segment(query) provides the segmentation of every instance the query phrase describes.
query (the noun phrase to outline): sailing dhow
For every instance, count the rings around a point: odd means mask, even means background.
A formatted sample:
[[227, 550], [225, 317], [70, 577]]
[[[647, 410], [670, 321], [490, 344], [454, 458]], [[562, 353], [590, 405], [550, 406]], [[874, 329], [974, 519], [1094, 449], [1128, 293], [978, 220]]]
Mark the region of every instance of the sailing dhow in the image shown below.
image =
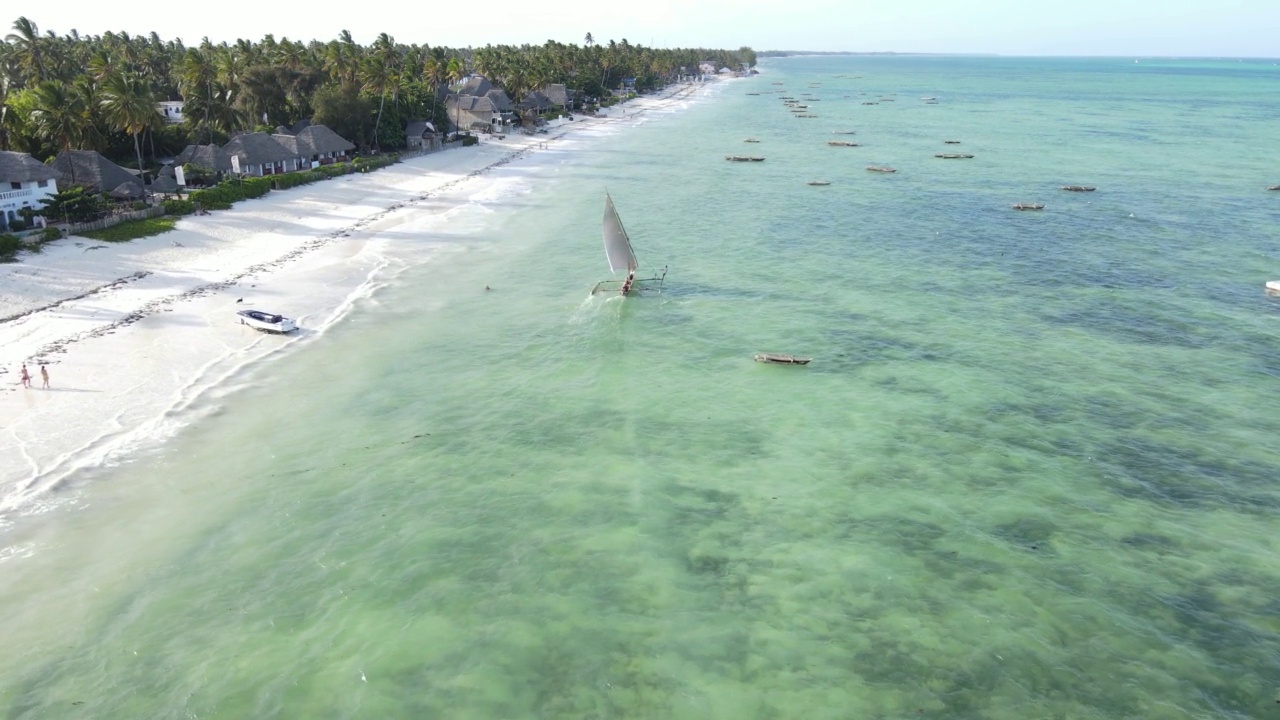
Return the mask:
[[[610, 195], [606, 191], [606, 198], [603, 221], [604, 249], [611, 272], [627, 271], [627, 278], [621, 282], [620, 294], [625, 296], [631, 292], [637, 282], [659, 281], [659, 290], [666, 273], [665, 267], [662, 276], [640, 280], [635, 277], [635, 273], [639, 266], [626, 231], [617, 212]], [[592, 291], [592, 295], [601, 290], [604, 286], [619, 281], [607, 280], [596, 284]]]

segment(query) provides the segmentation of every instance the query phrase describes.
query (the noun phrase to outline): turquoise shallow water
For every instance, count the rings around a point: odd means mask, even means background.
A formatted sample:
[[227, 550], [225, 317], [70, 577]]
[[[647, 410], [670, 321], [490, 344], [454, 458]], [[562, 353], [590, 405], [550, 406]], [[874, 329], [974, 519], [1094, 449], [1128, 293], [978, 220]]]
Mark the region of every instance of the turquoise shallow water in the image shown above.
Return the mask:
[[[1277, 305], [1261, 287], [1279, 274], [1280, 197], [1262, 189], [1279, 181], [1280, 73], [1271, 62], [894, 58], [797, 58], [768, 61], [765, 76], [728, 85], [713, 99], [589, 143], [549, 171], [523, 178], [520, 162], [494, 171], [522, 191], [462, 233], [417, 237], [452, 249], [404, 273], [314, 346], [252, 368], [247, 387], [205, 399], [187, 431], [162, 447], [77, 479], [77, 504], [20, 521], [3, 539], [14, 552], [0, 567], [0, 717], [1084, 718], [1259, 718], [1274, 712], [1280, 668], [1280, 587]], [[607, 185], [646, 267], [671, 266], [664, 293], [621, 301], [585, 295], [604, 267], [598, 228]], [[770, 90], [816, 94], [813, 119], [793, 119]], [[806, 368], [760, 366], [750, 359], [761, 350], [814, 356]], [[858, 148], [827, 147], [833, 130], [857, 130]], [[724, 154], [765, 154], [765, 163], [725, 163]], [[960, 162], [932, 158], [950, 147], [977, 156]], [[1042, 214], [1011, 211], [1021, 200], [1046, 203]], [[1098, 185], [1096, 193], [1062, 193], [1066, 183]], [[869, 163], [898, 167], [895, 176], [866, 173]]]

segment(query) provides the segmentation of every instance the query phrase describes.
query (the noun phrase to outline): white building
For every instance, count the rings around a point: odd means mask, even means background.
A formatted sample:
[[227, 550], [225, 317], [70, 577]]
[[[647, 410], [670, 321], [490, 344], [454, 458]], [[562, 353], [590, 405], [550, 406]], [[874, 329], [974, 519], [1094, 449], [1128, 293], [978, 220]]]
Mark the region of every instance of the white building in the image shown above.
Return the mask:
[[172, 124], [177, 124], [183, 122], [184, 117], [183, 113], [184, 101], [162, 101], [157, 104], [157, 110], [167, 123]]
[[57, 193], [56, 181], [62, 174], [24, 153], [0, 151], [0, 232], [10, 231], [14, 220], [23, 220], [19, 210], [26, 207], [36, 212], [42, 208], [44, 199]]

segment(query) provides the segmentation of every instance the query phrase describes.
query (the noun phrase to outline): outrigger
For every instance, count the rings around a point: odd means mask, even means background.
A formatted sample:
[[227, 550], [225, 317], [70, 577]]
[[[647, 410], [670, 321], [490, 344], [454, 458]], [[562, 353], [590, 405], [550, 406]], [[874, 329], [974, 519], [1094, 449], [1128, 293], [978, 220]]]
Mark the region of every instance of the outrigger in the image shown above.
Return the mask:
[[591, 292], [592, 295], [620, 283], [619, 292], [623, 297], [640, 290], [638, 283], [657, 283], [657, 293], [661, 293], [668, 267], [663, 266], [661, 275], [648, 278], [636, 278], [638, 265], [627, 234], [607, 191], [603, 225], [604, 247], [611, 271], [616, 272], [626, 269], [627, 275], [624, 280], [605, 280], [596, 283]]

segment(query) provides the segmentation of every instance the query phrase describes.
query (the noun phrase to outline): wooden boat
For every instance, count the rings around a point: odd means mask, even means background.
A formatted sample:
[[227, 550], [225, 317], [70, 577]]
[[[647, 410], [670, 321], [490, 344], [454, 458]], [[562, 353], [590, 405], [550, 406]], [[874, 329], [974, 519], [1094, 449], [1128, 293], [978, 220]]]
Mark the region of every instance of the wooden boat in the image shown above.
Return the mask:
[[1072, 185], [1066, 185], [1061, 187], [1062, 190], [1076, 192], [1091, 192], [1096, 190], [1096, 187], [1092, 186]]
[[811, 186], [828, 186], [831, 184], [829, 181], [821, 180], [810, 180], [807, 184]]
[[1034, 211], [1043, 210], [1045, 206], [1043, 204], [1035, 203], [1017, 203], [1012, 206], [1013, 209], [1021, 211]]
[[944, 144], [952, 145], [956, 145], [961, 144], [961, 141], [957, 140], [944, 140]]
[[895, 169], [890, 167], [878, 166], [870, 166], [866, 167], [867, 171], [883, 173], [895, 173], [898, 171]]
[[811, 362], [811, 358], [802, 358], [787, 354], [767, 353], [760, 353], [753, 356], [756, 362], [773, 364], [794, 365], [806, 365]]
[[937, 153], [934, 157], [944, 159], [970, 159], [976, 157], [971, 154], [945, 153]]
[[829, 146], [852, 147], [860, 147], [859, 143], [848, 141], [836, 140], [826, 142]]
[[661, 292], [667, 269], [663, 268], [661, 275], [649, 278], [637, 278], [635, 274], [639, 266], [627, 234], [610, 196], [606, 190], [606, 200], [603, 218], [603, 239], [607, 262], [612, 273], [624, 271], [628, 274], [625, 280], [606, 280], [596, 283], [591, 292], [592, 295], [611, 286], [618, 286], [622, 297], [641, 290], [641, 283], [649, 284], [656, 282], [657, 292]]

